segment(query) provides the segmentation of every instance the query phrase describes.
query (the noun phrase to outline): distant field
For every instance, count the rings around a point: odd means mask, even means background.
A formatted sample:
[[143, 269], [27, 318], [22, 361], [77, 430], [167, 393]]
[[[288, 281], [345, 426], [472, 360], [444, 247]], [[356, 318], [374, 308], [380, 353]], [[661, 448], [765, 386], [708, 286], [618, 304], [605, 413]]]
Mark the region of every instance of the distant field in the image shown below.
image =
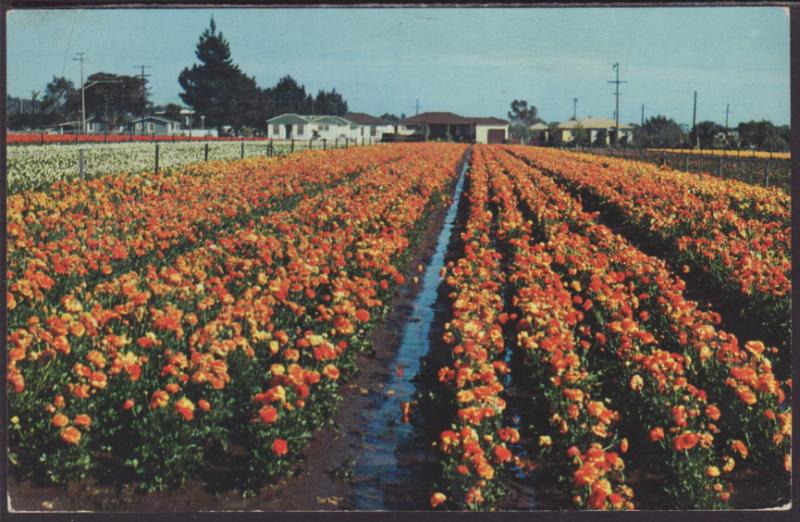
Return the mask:
[[[155, 170], [155, 144], [138, 142], [140, 143], [98, 143], [69, 146], [54, 144], [8, 147], [7, 152], [7, 180], [9, 193], [42, 188], [60, 180], [78, 179], [80, 175], [80, 150], [84, 150], [84, 161], [85, 177], [92, 178], [108, 174], [150, 171]], [[241, 159], [243, 150], [245, 157], [267, 155], [268, 141], [233, 142], [229, 141], [197, 142], [159, 142], [159, 169], [170, 168], [205, 160], [205, 147], [208, 142], [208, 160]], [[289, 150], [289, 145], [275, 144], [273, 150], [275, 154], [283, 154]], [[304, 142], [302, 147], [307, 148], [308, 144]]]
[[651, 148], [647, 151], [660, 152], [665, 152], [679, 154], [707, 155], [714, 156], [737, 157], [747, 157], [779, 159], [791, 159], [791, 152], [772, 152], [768, 151], [740, 150], [701, 149], [677, 149]]

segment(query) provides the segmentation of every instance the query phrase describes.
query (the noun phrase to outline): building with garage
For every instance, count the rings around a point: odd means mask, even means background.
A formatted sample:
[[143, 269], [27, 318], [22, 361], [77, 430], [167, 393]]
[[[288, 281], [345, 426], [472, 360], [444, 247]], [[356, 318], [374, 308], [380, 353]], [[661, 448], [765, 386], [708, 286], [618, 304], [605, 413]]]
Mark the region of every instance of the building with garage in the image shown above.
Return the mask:
[[630, 143], [633, 138], [633, 128], [626, 124], [619, 124], [619, 140], [616, 136], [616, 121], [608, 118], [595, 118], [589, 117], [577, 120], [572, 119], [558, 124], [553, 140], [557, 144], [569, 144], [577, 141], [583, 143], [603, 146], [620, 143]]
[[544, 145], [548, 143], [550, 139], [550, 133], [549, 126], [542, 122], [538, 122], [533, 124], [528, 127], [530, 134], [529, 143], [533, 145]]
[[482, 143], [505, 143], [508, 138], [509, 123], [505, 120], [491, 117], [464, 117], [451, 112], [426, 112], [402, 120], [398, 126], [398, 134], [425, 140], [433, 140]]

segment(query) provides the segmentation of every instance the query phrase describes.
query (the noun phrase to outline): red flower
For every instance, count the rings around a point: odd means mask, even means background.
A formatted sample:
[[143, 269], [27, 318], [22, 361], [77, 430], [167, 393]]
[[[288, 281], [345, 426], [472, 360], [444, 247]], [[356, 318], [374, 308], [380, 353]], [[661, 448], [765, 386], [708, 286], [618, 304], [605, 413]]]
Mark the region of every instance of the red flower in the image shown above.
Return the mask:
[[287, 441], [281, 438], [277, 438], [279, 439], [275, 439], [272, 445], [272, 450], [275, 455], [280, 456], [285, 455], [288, 451], [288, 446]]

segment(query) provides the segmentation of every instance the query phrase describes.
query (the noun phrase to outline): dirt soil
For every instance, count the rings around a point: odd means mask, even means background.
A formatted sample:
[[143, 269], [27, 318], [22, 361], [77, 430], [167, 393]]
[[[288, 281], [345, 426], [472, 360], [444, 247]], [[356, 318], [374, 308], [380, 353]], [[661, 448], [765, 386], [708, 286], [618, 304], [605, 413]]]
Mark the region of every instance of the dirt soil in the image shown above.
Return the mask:
[[[354, 509], [347, 501], [351, 496], [352, 468], [362, 446], [367, 419], [363, 413], [386, 393], [385, 386], [393, 370], [392, 363], [402, 338], [403, 326], [411, 312], [413, 303], [421, 285], [412, 283], [418, 265], [427, 266], [434, 253], [447, 211], [447, 206], [439, 206], [431, 212], [426, 230], [414, 250], [406, 271], [407, 284], [400, 288], [390, 303], [390, 311], [383, 323], [372, 331], [371, 340], [375, 351], [374, 355], [359, 354], [358, 361], [359, 374], [341, 389], [342, 399], [335, 417], [336, 429], [325, 429], [317, 432], [306, 448], [304, 456], [293, 475], [263, 489], [254, 497], [242, 498], [241, 492], [235, 489], [224, 491], [215, 490], [206, 480], [193, 480], [174, 490], [144, 494], [135, 490], [135, 484], [112, 486], [87, 479], [60, 486], [39, 486], [28, 481], [18, 482], [8, 477], [9, 511], [131, 511], [156, 512], [235, 511], [324, 511]], [[457, 180], [455, 178], [448, 193], [453, 196]]]

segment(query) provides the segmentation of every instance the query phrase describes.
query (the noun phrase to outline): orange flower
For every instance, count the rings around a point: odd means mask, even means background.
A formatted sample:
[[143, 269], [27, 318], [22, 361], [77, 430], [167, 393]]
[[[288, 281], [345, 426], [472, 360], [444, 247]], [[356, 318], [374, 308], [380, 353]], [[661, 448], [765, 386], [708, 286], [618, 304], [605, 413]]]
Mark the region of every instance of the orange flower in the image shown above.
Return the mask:
[[749, 452], [747, 446], [740, 440], [735, 440], [731, 442], [731, 447], [732, 451], [739, 453], [742, 458], [745, 459], [748, 457]]
[[358, 320], [362, 322], [368, 322], [370, 318], [370, 314], [367, 310], [363, 309], [359, 309], [356, 313], [355, 315]]
[[435, 492], [431, 497], [430, 502], [432, 508], [436, 508], [447, 500], [447, 498], [443, 493], [439, 492]]
[[275, 455], [280, 456], [285, 455], [288, 451], [288, 445], [286, 440], [281, 438], [277, 438], [279, 439], [275, 439], [272, 445], [272, 450]]
[[659, 427], [654, 427], [656, 428], [651, 429], [649, 433], [649, 437], [652, 442], [656, 442], [664, 439], [665, 434], [663, 428]]
[[135, 404], [135, 401], [131, 399], [127, 399], [123, 404], [122, 408], [124, 409], [122, 410], [128, 410], [132, 409]]
[[330, 379], [336, 381], [340, 376], [340, 372], [338, 368], [332, 364], [328, 364], [323, 368], [322, 373], [326, 375]]
[[80, 414], [75, 417], [73, 421], [75, 425], [79, 426], [88, 427], [91, 425], [91, 418], [89, 415], [85, 414]]
[[73, 427], [68, 427], [61, 432], [61, 438], [65, 443], [74, 445], [78, 443], [81, 438], [81, 432], [77, 429]]
[[706, 414], [711, 420], [716, 421], [720, 418], [721, 413], [718, 407], [712, 404], [711, 404], [707, 406], [705, 410]]
[[158, 390], [151, 395], [150, 409], [154, 409], [159, 408], [166, 406], [169, 402], [169, 396], [167, 392], [163, 390]]
[[59, 413], [54, 415], [51, 421], [52, 425], [57, 428], [61, 428], [65, 426], [69, 423], [69, 418], [63, 414]]
[[629, 448], [629, 443], [627, 438], [623, 438], [620, 443], [620, 450], [623, 454], [627, 452]]
[[211, 410], [211, 404], [207, 401], [201, 398], [198, 402], [198, 406], [199, 406], [201, 410], [207, 412]]
[[195, 405], [188, 398], [184, 396], [178, 400], [175, 404], [175, 409], [179, 414], [183, 416], [184, 420], [189, 421], [193, 419], [194, 415]]
[[259, 416], [261, 420], [265, 424], [270, 424], [276, 421], [278, 417], [278, 413], [277, 409], [271, 406], [263, 406], [259, 411]]
[[493, 451], [495, 458], [498, 462], [507, 462], [511, 460], [512, 454], [510, 450], [504, 446], [499, 445], [494, 447]]
[[744, 402], [749, 405], [753, 405], [757, 402], [757, 398], [749, 386], [745, 385], [739, 385], [736, 389], [737, 396]]
[[692, 448], [699, 442], [700, 438], [699, 434], [691, 433], [685, 433], [675, 438], [673, 442], [673, 446], [676, 451], [684, 451], [688, 450]]

